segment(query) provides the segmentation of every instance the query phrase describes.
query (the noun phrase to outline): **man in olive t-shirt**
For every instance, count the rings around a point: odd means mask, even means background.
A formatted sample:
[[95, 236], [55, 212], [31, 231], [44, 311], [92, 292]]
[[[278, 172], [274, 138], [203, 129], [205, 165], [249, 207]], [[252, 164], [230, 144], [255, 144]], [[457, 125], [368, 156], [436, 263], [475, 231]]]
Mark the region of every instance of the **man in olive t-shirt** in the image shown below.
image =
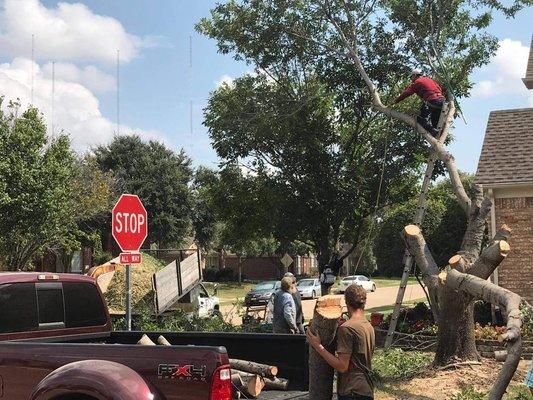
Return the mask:
[[371, 370], [371, 359], [374, 351], [375, 343], [374, 329], [364, 316], [364, 308], [366, 301], [366, 292], [361, 286], [351, 285], [345, 290], [345, 298], [350, 318], [339, 329], [337, 333], [337, 356], [330, 353], [320, 344], [320, 337], [312, 332], [312, 328], [307, 331], [308, 342], [335, 370], [339, 372], [337, 390], [339, 400], [373, 400], [373, 386], [369, 374]]

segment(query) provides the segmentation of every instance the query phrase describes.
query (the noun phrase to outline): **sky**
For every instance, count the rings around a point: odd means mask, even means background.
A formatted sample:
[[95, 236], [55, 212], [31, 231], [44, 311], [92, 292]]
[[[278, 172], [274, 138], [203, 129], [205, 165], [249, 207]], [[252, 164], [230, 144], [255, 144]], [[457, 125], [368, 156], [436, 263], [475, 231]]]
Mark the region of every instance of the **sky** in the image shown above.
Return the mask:
[[[85, 0], [60, 2], [49, 0], [0, 0], [0, 91], [9, 100], [19, 98], [24, 107], [32, 101], [43, 113], [51, 133], [67, 132], [71, 137], [73, 146], [80, 153], [111, 140], [114, 134], [137, 134], [146, 139], [161, 140], [175, 150], [182, 148], [191, 156], [194, 165], [217, 166], [217, 156], [210, 143], [206, 128], [202, 124], [203, 111], [210, 93], [223, 81], [228, 81], [249, 72], [253, 67], [236, 61], [229, 55], [218, 55], [215, 42], [195, 33], [194, 26], [217, 2], [209, 0]], [[527, 91], [521, 80], [524, 76], [532, 33], [533, 7], [522, 11], [513, 21], [497, 17], [489, 31], [500, 39], [500, 48], [490, 64], [474, 72], [473, 79], [476, 84], [471, 98], [460, 102], [468, 124], [457, 120], [455, 132], [456, 140], [450, 147], [461, 170], [475, 172], [483, 140], [488, 115], [491, 110], [533, 107], [533, 91]], [[117, 127], [117, 49], [120, 49], [119, 88], [119, 123]]]

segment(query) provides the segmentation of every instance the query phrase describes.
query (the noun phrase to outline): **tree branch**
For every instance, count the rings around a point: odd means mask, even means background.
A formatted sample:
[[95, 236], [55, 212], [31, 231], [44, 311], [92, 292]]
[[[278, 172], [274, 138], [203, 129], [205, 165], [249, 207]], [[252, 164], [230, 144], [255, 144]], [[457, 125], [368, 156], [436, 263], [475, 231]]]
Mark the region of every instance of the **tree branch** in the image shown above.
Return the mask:
[[431, 290], [438, 287], [438, 279], [439, 269], [423, 236], [419, 227], [415, 225], [407, 225], [403, 231], [403, 238], [410, 253], [414, 258], [417, 265], [421, 272], [422, 278], [427, 287]]
[[488, 279], [505, 258], [510, 250], [510, 247], [508, 241], [510, 234], [510, 229], [505, 225], [503, 225], [498, 233], [494, 237], [492, 243], [483, 250], [480, 256], [472, 265], [468, 270], [468, 273], [483, 279]]

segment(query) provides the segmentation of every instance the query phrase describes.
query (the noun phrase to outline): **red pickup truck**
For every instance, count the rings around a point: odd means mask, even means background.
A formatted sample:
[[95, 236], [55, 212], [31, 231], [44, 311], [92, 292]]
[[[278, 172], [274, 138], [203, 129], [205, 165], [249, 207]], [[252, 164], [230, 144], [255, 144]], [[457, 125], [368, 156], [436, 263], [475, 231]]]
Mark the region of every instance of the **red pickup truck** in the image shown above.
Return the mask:
[[[263, 399], [295, 399], [304, 397], [308, 381], [307, 368], [307, 350], [304, 337], [293, 335], [215, 334], [196, 332], [181, 333], [167, 332], [163, 333], [172, 346], [143, 346], [135, 344], [144, 332], [112, 332], [110, 317], [101, 292], [92, 278], [68, 274], [0, 273], [0, 399], [15, 400], [226, 400], [232, 399], [231, 374], [229, 366], [228, 350], [232, 357], [279, 365], [280, 374], [291, 379], [291, 392], [264, 395]], [[155, 341], [161, 332], [149, 332], [149, 336]], [[274, 346], [279, 352], [272, 352]]]

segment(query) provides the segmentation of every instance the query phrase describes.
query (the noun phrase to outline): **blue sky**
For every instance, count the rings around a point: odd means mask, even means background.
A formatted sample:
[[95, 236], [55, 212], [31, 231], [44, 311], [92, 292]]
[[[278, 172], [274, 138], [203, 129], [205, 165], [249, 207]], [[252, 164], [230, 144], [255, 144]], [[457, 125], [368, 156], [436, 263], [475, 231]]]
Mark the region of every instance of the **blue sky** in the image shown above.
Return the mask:
[[[27, 99], [32, 80], [27, 79], [29, 68], [34, 71], [34, 104], [45, 110], [48, 124], [71, 133], [76, 147], [80, 150], [110, 139], [116, 128], [116, 110], [114, 48], [121, 47], [122, 58], [120, 75], [121, 97], [121, 132], [138, 132], [146, 137], [160, 139], [176, 149], [183, 147], [198, 165], [216, 166], [217, 158], [210, 145], [206, 130], [202, 125], [202, 110], [210, 93], [223, 76], [235, 78], [250, 70], [249, 66], [217, 53], [215, 42], [202, 37], [194, 31], [194, 24], [207, 14], [216, 1], [206, 0], [82, 0], [83, 6], [74, 2], [59, 7], [56, 0], [4, 0], [0, 33], [0, 83], [8, 93]], [[521, 12], [515, 20], [496, 19], [490, 31], [503, 41], [499, 53], [489, 66], [475, 73], [474, 80], [479, 83], [472, 98], [461, 103], [469, 125], [457, 122], [456, 141], [451, 147], [460, 169], [475, 172], [489, 110], [529, 107], [533, 106], [533, 95], [525, 90], [519, 78], [524, 75], [525, 62], [532, 34], [533, 8]], [[51, 102], [51, 61], [55, 61], [55, 94]], [[31, 33], [35, 33], [35, 64], [31, 67]], [[193, 133], [190, 132], [189, 103], [193, 101]], [[31, 32], [20, 25], [29, 19], [35, 21]], [[189, 36], [192, 36], [192, 72], [189, 66]], [[80, 20], [94, 25], [93, 31], [82, 25]], [[62, 24], [72, 29], [59, 30]]]

